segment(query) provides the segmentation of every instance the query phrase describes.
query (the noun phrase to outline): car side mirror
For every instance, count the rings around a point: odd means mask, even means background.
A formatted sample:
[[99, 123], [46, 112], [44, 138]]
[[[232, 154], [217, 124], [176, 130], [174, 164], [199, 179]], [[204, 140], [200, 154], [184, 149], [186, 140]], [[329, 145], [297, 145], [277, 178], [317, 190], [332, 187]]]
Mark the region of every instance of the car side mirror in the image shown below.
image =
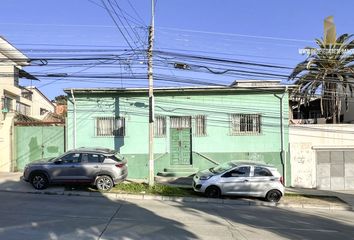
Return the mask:
[[57, 164], [61, 164], [63, 161], [62, 159], [58, 159], [53, 163]]

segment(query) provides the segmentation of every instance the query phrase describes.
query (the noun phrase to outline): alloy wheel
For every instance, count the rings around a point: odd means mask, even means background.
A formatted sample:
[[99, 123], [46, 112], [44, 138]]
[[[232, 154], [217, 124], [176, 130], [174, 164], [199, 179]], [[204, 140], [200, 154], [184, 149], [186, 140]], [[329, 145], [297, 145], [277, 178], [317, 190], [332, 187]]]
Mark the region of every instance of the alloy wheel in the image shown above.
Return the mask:
[[97, 182], [97, 187], [99, 190], [103, 190], [106, 191], [112, 188], [113, 184], [112, 183], [112, 179], [111, 181], [110, 177], [104, 176], [105, 177], [100, 177]]
[[37, 175], [33, 178], [32, 182], [33, 186], [37, 189], [42, 189], [45, 185], [46, 182], [43, 176]]

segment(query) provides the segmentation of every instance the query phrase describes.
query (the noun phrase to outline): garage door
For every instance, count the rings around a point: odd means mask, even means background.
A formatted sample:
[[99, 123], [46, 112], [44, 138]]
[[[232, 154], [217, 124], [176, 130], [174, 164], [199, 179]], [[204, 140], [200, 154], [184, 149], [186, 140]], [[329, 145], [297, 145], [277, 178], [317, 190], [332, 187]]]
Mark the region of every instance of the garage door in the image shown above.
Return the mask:
[[353, 149], [349, 150], [326, 150], [316, 151], [317, 169], [317, 188], [325, 190], [354, 190], [354, 150]]

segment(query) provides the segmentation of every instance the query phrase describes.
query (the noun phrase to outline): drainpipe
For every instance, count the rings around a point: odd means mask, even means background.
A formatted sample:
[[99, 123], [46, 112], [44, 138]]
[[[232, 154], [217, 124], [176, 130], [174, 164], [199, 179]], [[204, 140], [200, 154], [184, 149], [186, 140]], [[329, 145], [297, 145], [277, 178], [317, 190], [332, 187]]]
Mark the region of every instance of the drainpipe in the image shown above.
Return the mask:
[[284, 148], [284, 132], [283, 113], [283, 99], [285, 95], [288, 91], [288, 89], [287, 85], [284, 92], [280, 97], [275, 94], [273, 95], [280, 100], [280, 136], [281, 140], [280, 144], [281, 146], [280, 155], [282, 167], [283, 176], [284, 180], [284, 185], [286, 185], [286, 178], [287, 180], [286, 171], [286, 160], [284, 154], [285, 153]]
[[75, 150], [76, 146], [76, 102], [73, 89], [71, 89], [71, 93], [73, 100], [73, 147]]

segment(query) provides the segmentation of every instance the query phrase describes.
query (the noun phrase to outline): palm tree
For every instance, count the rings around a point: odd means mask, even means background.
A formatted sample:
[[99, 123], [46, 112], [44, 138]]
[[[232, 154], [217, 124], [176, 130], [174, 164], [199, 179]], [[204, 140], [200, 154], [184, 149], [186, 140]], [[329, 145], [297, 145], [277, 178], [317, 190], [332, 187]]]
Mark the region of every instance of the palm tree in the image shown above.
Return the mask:
[[348, 95], [353, 95], [354, 75], [354, 40], [351, 40], [354, 35], [344, 34], [336, 39], [335, 43], [327, 45], [323, 39], [314, 39], [319, 48], [305, 48], [309, 55], [307, 59], [296, 66], [290, 75], [288, 80], [293, 82], [298, 87], [293, 90], [292, 95], [293, 99], [301, 104], [309, 105], [307, 104], [316, 97], [320, 97], [321, 109], [321, 114], [327, 119], [332, 119], [334, 124], [336, 123], [341, 111], [343, 99], [346, 103], [346, 110], [348, 110]]

